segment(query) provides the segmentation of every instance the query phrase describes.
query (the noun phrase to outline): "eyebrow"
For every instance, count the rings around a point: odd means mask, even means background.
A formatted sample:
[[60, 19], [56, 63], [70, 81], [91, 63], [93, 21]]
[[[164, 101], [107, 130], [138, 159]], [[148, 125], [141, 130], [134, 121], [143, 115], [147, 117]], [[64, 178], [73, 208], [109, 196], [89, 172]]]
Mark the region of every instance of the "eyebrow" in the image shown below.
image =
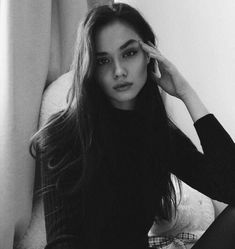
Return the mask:
[[[138, 41], [134, 39], [131, 39], [129, 40], [122, 45], [121, 45], [119, 49], [122, 50], [129, 46], [130, 45], [134, 43], [137, 43]], [[106, 52], [98, 52], [97, 51], [96, 56], [103, 56], [109, 54]]]

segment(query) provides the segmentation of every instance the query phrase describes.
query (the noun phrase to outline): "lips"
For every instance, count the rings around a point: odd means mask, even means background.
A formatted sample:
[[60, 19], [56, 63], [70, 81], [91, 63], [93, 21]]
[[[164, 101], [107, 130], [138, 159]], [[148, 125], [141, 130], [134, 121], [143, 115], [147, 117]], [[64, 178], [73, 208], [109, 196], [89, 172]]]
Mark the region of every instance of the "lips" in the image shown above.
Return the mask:
[[123, 88], [129, 86], [133, 85], [134, 84], [130, 82], [126, 82], [118, 84], [113, 87], [115, 90]]

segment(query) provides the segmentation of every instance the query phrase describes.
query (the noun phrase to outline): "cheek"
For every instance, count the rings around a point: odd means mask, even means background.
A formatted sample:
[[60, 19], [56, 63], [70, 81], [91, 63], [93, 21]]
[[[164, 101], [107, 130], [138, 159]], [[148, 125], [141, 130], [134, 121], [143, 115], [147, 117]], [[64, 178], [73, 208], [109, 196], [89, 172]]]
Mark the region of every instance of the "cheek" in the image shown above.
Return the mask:
[[99, 83], [103, 81], [102, 80], [103, 76], [102, 78], [103, 74], [101, 68], [97, 68], [99, 69], [96, 69], [95, 73], [95, 77], [99, 84], [101, 84]]
[[144, 79], [142, 80], [146, 79], [147, 73], [147, 61], [145, 57], [144, 56], [143, 54], [141, 57], [141, 58], [136, 61], [135, 68], [135, 73], [136, 77], [140, 78], [138, 79]]
[[97, 82], [103, 90], [106, 90], [108, 86], [108, 82], [110, 81], [109, 78], [109, 74], [108, 70], [105, 70], [105, 68], [99, 68], [96, 72], [96, 78]]

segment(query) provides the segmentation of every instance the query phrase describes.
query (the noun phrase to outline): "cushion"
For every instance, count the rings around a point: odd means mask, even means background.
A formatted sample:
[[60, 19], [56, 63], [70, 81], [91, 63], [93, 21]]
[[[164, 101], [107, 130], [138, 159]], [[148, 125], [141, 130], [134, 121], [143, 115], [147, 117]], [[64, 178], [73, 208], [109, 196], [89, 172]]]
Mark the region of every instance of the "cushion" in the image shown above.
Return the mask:
[[178, 205], [175, 216], [170, 222], [165, 220], [159, 220], [157, 216], [155, 221], [148, 234], [149, 236], [168, 237], [175, 237], [180, 234], [193, 234], [198, 240], [207, 229], [215, 219], [215, 215], [214, 206], [212, 200], [208, 197], [196, 190], [192, 188], [188, 185], [182, 181], [182, 195], [180, 201], [180, 194], [178, 186], [176, 183], [176, 178], [172, 174], [172, 180], [174, 184], [176, 191], [176, 196]]

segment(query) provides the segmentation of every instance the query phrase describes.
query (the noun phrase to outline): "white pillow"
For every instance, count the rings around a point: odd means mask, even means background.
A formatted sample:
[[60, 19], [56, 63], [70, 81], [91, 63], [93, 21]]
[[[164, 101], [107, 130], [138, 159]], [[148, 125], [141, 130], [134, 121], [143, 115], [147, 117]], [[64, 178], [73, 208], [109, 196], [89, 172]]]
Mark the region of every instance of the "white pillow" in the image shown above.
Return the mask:
[[212, 200], [208, 197], [187, 185], [186, 183], [182, 182], [182, 198], [179, 204], [179, 190], [177, 186], [176, 181], [174, 176], [172, 176], [173, 181], [176, 191], [178, 206], [175, 217], [171, 222], [163, 221], [155, 223], [155, 221], [148, 234], [150, 236], [175, 236], [180, 233], [191, 233], [195, 235], [199, 238], [207, 229], [215, 219], [215, 215], [214, 206]]
[[60, 111], [66, 108], [67, 106], [66, 98], [73, 81], [73, 71], [70, 71], [62, 75], [55, 81], [50, 84], [46, 89], [43, 95], [40, 113], [40, 117], [39, 126], [40, 127], [46, 122], [51, 115]]

